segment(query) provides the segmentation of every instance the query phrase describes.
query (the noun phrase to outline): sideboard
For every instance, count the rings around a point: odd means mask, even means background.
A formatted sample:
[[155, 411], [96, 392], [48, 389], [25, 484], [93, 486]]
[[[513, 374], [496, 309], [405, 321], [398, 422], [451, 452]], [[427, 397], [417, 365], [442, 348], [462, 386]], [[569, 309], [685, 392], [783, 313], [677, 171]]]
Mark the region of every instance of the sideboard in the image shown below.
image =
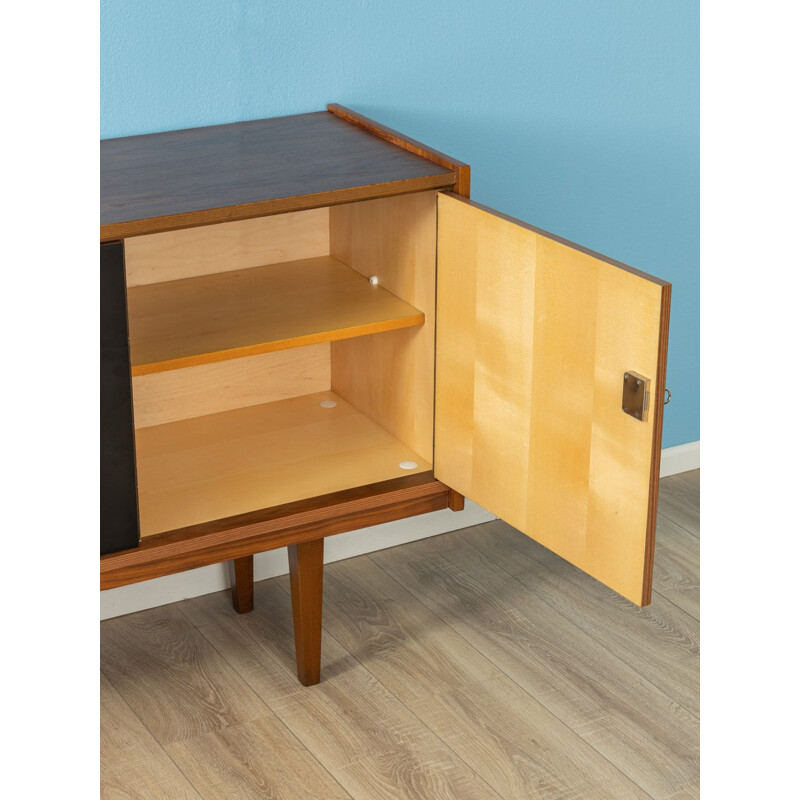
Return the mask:
[[461, 510], [466, 496], [639, 605], [650, 602], [671, 286], [663, 281], [469, 200], [469, 166], [336, 104], [322, 112], [101, 141], [101, 590], [220, 562], [230, 563], [233, 605], [241, 614], [253, 609], [253, 554], [288, 546], [298, 677], [307, 686], [320, 681], [324, 537], [440, 509]]

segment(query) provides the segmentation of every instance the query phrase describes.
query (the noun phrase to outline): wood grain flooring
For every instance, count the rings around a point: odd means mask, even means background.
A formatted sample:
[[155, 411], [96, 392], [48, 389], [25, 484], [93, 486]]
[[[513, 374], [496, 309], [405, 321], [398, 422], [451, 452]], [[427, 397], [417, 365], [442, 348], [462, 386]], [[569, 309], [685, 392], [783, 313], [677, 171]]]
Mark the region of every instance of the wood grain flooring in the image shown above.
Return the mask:
[[326, 566], [323, 620], [322, 683], [305, 689], [296, 680], [288, 575], [255, 584], [255, 611], [242, 617], [232, 609], [227, 591], [107, 621], [101, 624], [101, 796], [105, 798], [417, 798], [585, 800], [596, 798], [695, 798], [699, 796], [699, 470], [662, 480], [652, 605], [639, 609], [499, 520]]

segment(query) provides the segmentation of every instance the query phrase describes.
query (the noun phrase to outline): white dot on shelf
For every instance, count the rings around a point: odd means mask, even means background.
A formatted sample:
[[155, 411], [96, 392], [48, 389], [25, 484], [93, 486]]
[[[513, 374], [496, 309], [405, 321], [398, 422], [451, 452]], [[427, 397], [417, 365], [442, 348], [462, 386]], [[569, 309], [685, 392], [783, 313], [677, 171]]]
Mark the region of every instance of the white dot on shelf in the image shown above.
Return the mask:
[[369, 283], [372, 285], [378, 285], [379, 281], [378, 276], [374, 275], [369, 278]]
[[406, 470], [410, 470], [418, 468], [418, 463], [414, 461], [408, 460], [406, 461], [402, 461], [399, 463], [399, 467]]
[[319, 403], [320, 406], [324, 408], [332, 408], [337, 406], [337, 402], [332, 400], [324, 400]]

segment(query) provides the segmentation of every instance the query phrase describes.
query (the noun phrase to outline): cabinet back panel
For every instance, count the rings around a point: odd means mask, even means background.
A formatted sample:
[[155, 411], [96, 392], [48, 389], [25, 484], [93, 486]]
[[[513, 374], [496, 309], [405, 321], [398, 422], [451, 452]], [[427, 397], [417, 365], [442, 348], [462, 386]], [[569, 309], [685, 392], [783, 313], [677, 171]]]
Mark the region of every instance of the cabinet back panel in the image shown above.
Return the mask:
[[134, 416], [137, 430], [143, 428], [240, 408], [258, 405], [328, 390], [331, 386], [330, 343], [323, 343], [314, 345], [244, 358], [135, 377], [133, 381]]
[[433, 424], [436, 264], [436, 191], [413, 194], [330, 207], [330, 254], [365, 276], [378, 275], [379, 285], [424, 312], [426, 321], [422, 327], [388, 332], [331, 343], [332, 389], [428, 461], [433, 458]]
[[125, 256], [128, 288], [138, 286], [327, 255], [329, 254], [329, 216], [327, 208], [316, 209], [129, 238], [125, 242]]

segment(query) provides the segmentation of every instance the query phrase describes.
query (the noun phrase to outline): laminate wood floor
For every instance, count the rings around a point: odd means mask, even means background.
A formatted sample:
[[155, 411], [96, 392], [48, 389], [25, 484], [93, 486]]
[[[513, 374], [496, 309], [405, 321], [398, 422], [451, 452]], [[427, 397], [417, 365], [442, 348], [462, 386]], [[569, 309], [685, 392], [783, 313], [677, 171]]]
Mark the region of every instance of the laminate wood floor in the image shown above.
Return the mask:
[[101, 797], [106, 798], [280, 798], [285, 800], [411, 798], [582, 800], [636, 798], [671, 800], [699, 797], [699, 470], [662, 480], [652, 605], [637, 608], [504, 523], [496, 521], [325, 566], [322, 683], [304, 689], [295, 678], [288, 576], [256, 583], [254, 613], [236, 615], [225, 591], [101, 623]]

